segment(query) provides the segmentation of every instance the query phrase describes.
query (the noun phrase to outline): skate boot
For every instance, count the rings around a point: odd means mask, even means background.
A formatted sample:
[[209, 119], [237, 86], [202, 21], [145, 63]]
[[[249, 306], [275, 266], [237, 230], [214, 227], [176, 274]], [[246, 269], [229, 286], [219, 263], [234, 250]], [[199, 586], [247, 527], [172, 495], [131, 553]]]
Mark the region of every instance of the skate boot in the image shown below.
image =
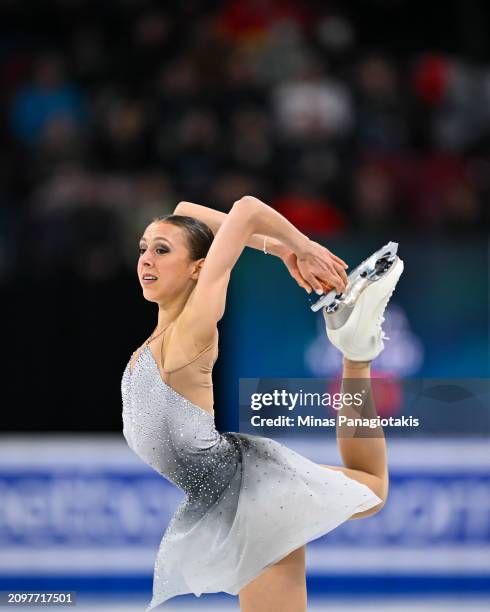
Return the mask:
[[345, 293], [339, 294], [334, 290], [323, 296], [310, 308], [315, 312], [322, 308], [326, 326], [327, 335], [332, 344], [341, 351], [346, 358], [355, 361], [370, 361], [379, 355], [384, 348], [383, 340], [387, 339], [381, 327], [384, 320], [383, 314], [404, 268], [403, 262], [397, 255], [398, 243], [390, 242], [365, 260], [349, 274]]

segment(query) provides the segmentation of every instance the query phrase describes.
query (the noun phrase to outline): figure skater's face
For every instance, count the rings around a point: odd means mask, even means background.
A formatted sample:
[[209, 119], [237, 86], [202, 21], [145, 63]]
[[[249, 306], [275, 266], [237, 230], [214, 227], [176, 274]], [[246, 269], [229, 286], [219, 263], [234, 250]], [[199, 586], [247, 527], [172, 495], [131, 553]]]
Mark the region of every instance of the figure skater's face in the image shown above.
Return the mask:
[[[137, 266], [138, 277], [143, 290], [144, 297], [149, 301], [159, 303], [175, 297], [187, 289], [192, 288], [198, 277], [201, 260], [191, 261], [189, 248], [184, 229], [173, 224], [162, 221], [151, 223], [146, 229], [140, 241], [139, 248], [140, 255]], [[151, 275], [157, 280], [145, 280], [145, 275]]]

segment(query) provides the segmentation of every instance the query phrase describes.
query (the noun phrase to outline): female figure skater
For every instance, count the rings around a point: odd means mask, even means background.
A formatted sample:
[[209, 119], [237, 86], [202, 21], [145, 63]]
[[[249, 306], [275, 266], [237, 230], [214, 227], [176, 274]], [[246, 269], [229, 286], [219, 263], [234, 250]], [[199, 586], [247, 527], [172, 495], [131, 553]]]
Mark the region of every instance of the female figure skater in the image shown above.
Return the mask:
[[[173, 214], [157, 218], [147, 227], [141, 239], [137, 271], [145, 299], [158, 304], [158, 322], [150, 338], [131, 356], [122, 377], [123, 433], [132, 451], [186, 493], [164, 533], [155, 564], [152, 599], [147, 611], [180, 594], [224, 591], [239, 596], [241, 612], [303, 612], [306, 608], [305, 545], [351, 518], [361, 518], [377, 512], [385, 504], [388, 488], [385, 443], [382, 430], [371, 430], [368, 438], [337, 431], [338, 444], [345, 467], [319, 465], [272, 439], [233, 432], [218, 433], [214, 424], [212, 370], [218, 351], [217, 322], [222, 318], [231, 270], [246, 245], [280, 256], [299, 285], [320, 294], [334, 286], [339, 293], [346, 289], [346, 263], [301, 233], [279, 213], [256, 198], [245, 196], [235, 203], [228, 215], [186, 201], [178, 205]], [[344, 392], [351, 379], [370, 381], [370, 362], [383, 348], [380, 318], [404, 266], [399, 259], [390, 274], [365, 288], [358, 298], [350, 317], [342, 328], [326, 332], [336, 347], [344, 353], [343, 377]], [[365, 410], [372, 415], [376, 414], [369, 391]]]

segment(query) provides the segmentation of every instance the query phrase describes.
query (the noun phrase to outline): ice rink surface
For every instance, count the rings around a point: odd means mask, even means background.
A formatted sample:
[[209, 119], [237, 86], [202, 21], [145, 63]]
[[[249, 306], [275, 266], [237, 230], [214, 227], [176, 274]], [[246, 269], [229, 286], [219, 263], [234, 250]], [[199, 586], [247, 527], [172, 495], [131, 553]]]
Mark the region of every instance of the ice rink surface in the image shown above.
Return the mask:
[[[373, 599], [366, 600], [324, 599], [312, 597], [308, 599], [308, 612], [359, 612], [363, 611], [382, 612], [431, 612], [435, 611], [454, 612], [459, 612], [463, 609], [467, 612], [487, 612], [490, 608], [490, 599], [462, 598], [443, 598]], [[156, 611], [169, 612], [239, 612], [239, 605], [238, 598], [231, 598], [227, 600], [222, 600], [215, 598], [189, 600], [184, 598], [155, 609]], [[73, 606], [56, 606], [49, 609], [73, 610], [73, 612], [134, 612], [144, 612], [149, 600], [134, 600], [130, 602], [122, 600], [115, 600], [103, 602], [99, 600], [83, 600]], [[16, 606], [15, 609], [30, 612], [47, 609], [34, 606], [21, 608]]]

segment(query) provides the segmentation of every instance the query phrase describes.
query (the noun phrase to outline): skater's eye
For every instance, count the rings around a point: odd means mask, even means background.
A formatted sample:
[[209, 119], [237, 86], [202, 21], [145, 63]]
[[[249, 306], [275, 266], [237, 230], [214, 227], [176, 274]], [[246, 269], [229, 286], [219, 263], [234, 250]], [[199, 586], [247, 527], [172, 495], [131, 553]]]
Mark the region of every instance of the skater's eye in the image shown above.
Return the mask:
[[[158, 254], [164, 254], [169, 252], [169, 250], [167, 247], [163, 246], [160, 246], [155, 248], [155, 252]], [[144, 253], [146, 249], [143, 247], [139, 247], [139, 254], [141, 255]]]

